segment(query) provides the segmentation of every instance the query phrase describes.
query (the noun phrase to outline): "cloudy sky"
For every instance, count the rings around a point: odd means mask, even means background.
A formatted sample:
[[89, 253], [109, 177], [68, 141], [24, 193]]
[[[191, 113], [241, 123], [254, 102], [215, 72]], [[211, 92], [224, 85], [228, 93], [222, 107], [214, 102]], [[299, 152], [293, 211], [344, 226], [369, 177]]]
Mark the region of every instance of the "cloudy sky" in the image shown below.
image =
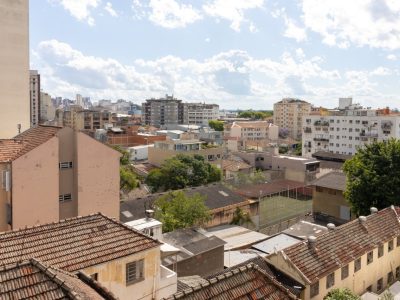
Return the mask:
[[124, 98], [138, 103], [149, 97], [160, 97], [169, 93], [186, 101], [202, 101], [218, 103], [224, 108], [235, 108], [271, 109], [273, 103], [284, 97], [294, 97], [307, 100], [316, 105], [335, 107], [338, 98], [352, 96], [355, 101], [366, 106], [379, 107], [387, 106], [400, 108], [400, 0], [195, 0], [189, 1], [167, 0], [30, 0], [30, 56], [32, 69], [38, 69], [42, 77], [42, 89], [52, 95], [73, 98], [77, 92], [94, 100]]

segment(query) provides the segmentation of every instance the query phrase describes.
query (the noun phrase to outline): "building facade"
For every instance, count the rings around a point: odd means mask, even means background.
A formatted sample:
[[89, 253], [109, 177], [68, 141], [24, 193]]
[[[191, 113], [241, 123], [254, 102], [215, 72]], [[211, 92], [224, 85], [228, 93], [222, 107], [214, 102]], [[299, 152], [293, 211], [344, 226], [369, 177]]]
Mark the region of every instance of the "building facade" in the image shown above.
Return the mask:
[[166, 95], [165, 98], [153, 99], [147, 99], [142, 105], [143, 122], [148, 125], [159, 127], [163, 125], [167, 125], [188, 124], [188, 119], [187, 106], [180, 100], [171, 96]]
[[287, 134], [294, 139], [300, 140], [302, 135], [302, 120], [303, 116], [310, 114], [312, 105], [305, 101], [297, 99], [285, 98], [280, 101], [274, 104], [273, 123], [283, 130], [287, 130]]
[[359, 148], [376, 141], [383, 141], [392, 138], [400, 138], [400, 115], [391, 113], [388, 109], [378, 110], [380, 109], [367, 109], [357, 106], [351, 106], [340, 110], [330, 111], [328, 115], [316, 115], [304, 116], [303, 121], [302, 152], [303, 156], [310, 157], [315, 153], [321, 151], [347, 155], [354, 155]]
[[41, 90], [40, 79], [40, 75], [37, 70], [30, 70], [30, 84], [29, 88], [30, 96], [30, 119], [31, 127], [35, 126], [40, 124], [41, 102], [41, 95], [40, 88]]
[[215, 104], [197, 103], [184, 103], [187, 107], [188, 117], [188, 124], [201, 125], [203, 125], [208, 126], [208, 122], [211, 120], [215, 120], [219, 119], [219, 105]]
[[107, 146], [102, 144], [83, 133], [74, 131], [69, 127], [62, 128], [50, 126], [38, 126], [30, 129], [12, 139], [0, 141], [0, 164], [2, 183], [0, 190], [0, 231], [10, 230], [47, 222], [53, 222], [58, 220], [101, 211], [111, 217], [119, 218], [119, 161], [120, 153]]
[[56, 110], [56, 118], [59, 126], [64, 126], [72, 128], [79, 131], [82, 130], [94, 132], [97, 129], [103, 129], [107, 125], [112, 125], [116, 122], [115, 118], [115, 114], [111, 113], [110, 111], [101, 109], [95, 110], [84, 109], [78, 105], [72, 105], [67, 108], [61, 109]]
[[10, 138], [16, 135], [21, 131], [27, 130], [30, 126], [29, 80], [29, 16], [28, 18], [29, 9], [28, 0], [5, 0], [0, 2], [0, 18], [1, 22], [0, 31], [0, 40], [2, 41], [0, 49], [0, 100], [2, 107], [0, 111], [0, 118], [2, 125], [0, 128], [0, 138]]
[[47, 93], [41, 92], [40, 95], [40, 124], [45, 123], [49, 121], [53, 121], [55, 118], [55, 108], [52, 101], [51, 96]]
[[271, 141], [275, 141], [278, 139], [279, 129], [275, 124], [268, 123], [267, 121], [242, 121], [240, 122], [234, 122], [231, 124], [226, 124], [224, 128], [224, 133], [225, 137], [230, 138], [235, 138], [242, 141], [263, 141], [267, 140]]

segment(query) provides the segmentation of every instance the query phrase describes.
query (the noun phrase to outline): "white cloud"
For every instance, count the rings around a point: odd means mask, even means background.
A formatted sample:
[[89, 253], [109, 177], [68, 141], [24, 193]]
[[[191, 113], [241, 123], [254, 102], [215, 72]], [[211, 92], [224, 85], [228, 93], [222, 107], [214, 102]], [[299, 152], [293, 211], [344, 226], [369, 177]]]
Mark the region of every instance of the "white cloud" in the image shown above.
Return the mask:
[[322, 36], [324, 43], [331, 46], [337, 46], [342, 48], [346, 48], [353, 44], [357, 46], [369, 46], [375, 48], [397, 49], [400, 48], [400, 1], [392, 0], [354, 0], [350, 1], [346, 0], [325, 1], [315, 0], [302, 0], [303, 17], [306, 28], [318, 33]]
[[111, 3], [109, 2], [107, 2], [104, 8], [112, 17], [118, 17], [118, 13], [114, 10]]
[[230, 21], [231, 23], [230, 27], [236, 31], [240, 31], [241, 24], [246, 21], [248, 21], [244, 16], [246, 10], [258, 8], [262, 8], [265, 0], [245, 0], [247, 1], [239, 0], [214, 0], [207, 3], [208, 4], [203, 5], [203, 9], [206, 14], [212, 17], [220, 19], [224, 19]]
[[201, 19], [202, 17], [198, 11], [191, 6], [193, 5], [180, 4], [174, 0], [150, 0], [149, 7], [151, 11], [149, 15], [149, 20], [155, 24], [167, 28], [177, 28], [184, 27]]
[[211, 39], [207, 37], [205, 40], [205, 42], [209, 43], [211, 40]]
[[[134, 99], [139, 102], [149, 97], [159, 97], [169, 92], [187, 101], [205, 101], [216, 102], [223, 107], [238, 108], [272, 108], [272, 103], [283, 97], [289, 96], [300, 97], [320, 105], [332, 107], [332, 99], [345, 95], [353, 95], [357, 101], [365, 100], [380, 106], [384, 105], [395, 106], [397, 101], [390, 99], [391, 95], [378, 91], [381, 86], [374, 82], [376, 76], [394, 76], [394, 70], [380, 67], [370, 70], [351, 70], [342, 73], [335, 69], [324, 68], [324, 60], [318, 56], [310, 57], [300, 48], [293, 52], [284, 52], [279, 59], [256, 58], [241, 50], [232, 50], [220, 53], [203, 60], [185, 59], [170, 55], [153, 60], [136, 59], [132, 64], [126, 65], [114, 59], [87, 55], [65, 43], [55, 40], [42, 41], [31, 54], [32, 68], [41, 70], [43, 89], [54, 96], [73, 97], [77, 92], [91, 97], [95, 100], [106, 98], [115, 100], [119, 98]], [[386, 99], [384, 104], [381, 99]]]
[[95, 22], [93, 17], [91, 15], [91, 11], [92, 9], [97, 7], [100, 2], [100, 0], [52, 0], [62, 5], [64, 9], [66, 9], [73, 16], [80, 21], [86, 21], [90, 26], [94, 26]]
[[253, 33], [259, 32], [258, 31], [258, 30], [254, 23], [252, 22], [250, 22], [249, 29], [250, 32]]
[[396, 61], [397, 60], [397, 56], [393, 54], [390, 54], [386, 56], [387, 59], [392, 61]]
[[285, 16], [284, 19], [285, 19], [286, 31], [285, 29], [284, 36], [286, 37], [295, 39], [298, 42], [304, 41], [308, 38], [307, 37], [306, 29], [301, 27], [297, 25], [296, 21], [292, 19]]

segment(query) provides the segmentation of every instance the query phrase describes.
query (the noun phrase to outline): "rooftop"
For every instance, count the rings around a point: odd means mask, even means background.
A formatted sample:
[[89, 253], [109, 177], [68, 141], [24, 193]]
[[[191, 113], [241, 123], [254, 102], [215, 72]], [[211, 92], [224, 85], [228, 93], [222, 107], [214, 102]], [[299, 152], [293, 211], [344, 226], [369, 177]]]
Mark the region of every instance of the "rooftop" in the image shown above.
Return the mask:
[[0, 162], [10, 162], [20, 157], [25, 154], [54, 137], [61, 128], [61, 127], [39, 125], [31, 128], [18, 135], [12, 139], [4, 139], [0, 140]]
[[393, 239], [395, 237], [400, 235], [400, 226], [399, 217], [397, 212], [400, 208], [390, 207], [367, 216], [365, 222], [357, 219], [335, 228], [317, 237], [314, 246], [311, 246], [308, 241], [303, 241], [283, 250], [282, 251], [289, 264], [293, 265], [301, 272], [301, 276], [311, 283], [316, 281], [330, 273], [346, 265], [350, 262], [375, 248], [379, 245]]
[[[197, 193], [205, 197], [205, 203], [208, 208], [212, 210], [235, 204], [241, 203], [247, 201], [245, 197], [238, 195], [220, 183], [211, 184], [197, 187], [188, 188], [181, 190], [187, 195], [191, 196]], [[125, 223], [127, 222], [145, 217], [145, 210], [150, 208], [154, 205], [154, 201], [160, 197], [168, 194], [171, 192], [164, 192], [162, 193], [152, 194], [142, 198], [136, 198], [120, 203], [120, 220]], [[125, 213], [127, 210], [130, 214]]]
[[302, 240], [300, 238], [296, 238], [283, 233], [281, 233], [274, 236], [268, 238], [268, 239], [254, 245], [251, 247], [266, 254], [276, 253], [276, 252], [286, 248], [295, 244], [296, 244]]
[[96, 214], [63, 220], [58, 222], [41, 225], [18, 230], [0, 233], [0, 264], [10, 264], [33, 258], [40, 260], [49, 265], [71, 272], [81, 270], [90, 266], [107, 262], [114, 259], [131, 255], [160, 245], [160, 242], [129, 227], [113, 219], [107, 217], [99, 213]]
[[343, 191], [345, 191], [346, 187], [346, 176], [343, 172], [337, 171], [332, 171], [322, 176], [318, 179], [313, 182], [312, 185]]
[[273, 277], [254, 264], [250, 264], [224, 273], [214, 278], [208, 279], [206, 283], [201, 283], [194, 287], [189, 287], [188, 289], [178, 292], [167, 298], [168, 300], [177, 299], [194, 299], [198, 300], [213, 299], [228, 299], [232, 300], [239, 299], [279, 299], [283, 300], [292, 299], [299, 299]]
[[0, 295], [0, 299], [44, 299], [48, 300], [69, 299], [82, 299], [91, 300], [110, 299], [108, 300], [116, 299], [112, 294], [89, 278], [83, 280], [76, 275], [60, 270], [56, 268], [47, 266], [35, 259], [31, 259], [17, 264], [4, 265], [0, 267], [0, 286], [1, 284]]
[[258, 199], [259, 197], [263, 197], [285, 191], [298, 188], [302, 188], [305, 186], [304, 183], [290, 180], [279, 180], [275, 181], [261, 184], [254, 184], [242, 186], [234, 192], [240, 195], [254, 199]]
[[342, 154], [327, 152], [329, 151], [318, 151], [311, 155], [314, 157], [320, 160], [326, 160], [330, 161], [343, 162], [351, 158], [353, 156], [349, 155]]
[[305, 239], [310, 235], [318, 236], [328, 231], [327, 227], [312, 223], [303, 220], [293, 225], [281, 232], [293, 236], [298, 237], [304, 239]]

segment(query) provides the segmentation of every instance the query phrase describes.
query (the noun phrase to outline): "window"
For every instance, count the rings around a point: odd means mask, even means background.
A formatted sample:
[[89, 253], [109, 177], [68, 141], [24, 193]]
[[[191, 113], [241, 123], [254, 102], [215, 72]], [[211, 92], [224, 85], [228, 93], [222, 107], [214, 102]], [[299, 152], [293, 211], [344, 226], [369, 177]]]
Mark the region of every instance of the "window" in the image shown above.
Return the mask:
[[98, 273], [94, 273], [90, 275], [90, 278], [96, 281], [98, 281]]
[[383, 278], [380, 278], [377, 282], [377, 292], [381, 291], [383, 287]]
[[369, 264], [373, 262], [373, 251], [372, 251], [368, 253], [367, 254], [367, 264]]
[[60, 162], [59, 165], [59, 169], [69, 169], [73, 167], [73, 163], [71, 162]]
[[384, 252], [384, 248], [383, 245], [379, 245], [378, 250], [378, 258], [382, 256], [383, 256]]
[[360, 270], [361, 268], [361, 257], [357, 259], [354, 261], [354, 272], [356, 272]]
[[332, 273], [330, 274], [326, 277], [326, 289], [328, 289], [334, 285], [335, 283], [335, 279], [334, 275], [336, 274]]
[[397, 268], [396, 266], [396, 271], [395, 276], [396, 274], [396, 279], [400, 279], [400, 266], [398, 266]]
[[391, 241], [389, 241], [388, 246], [388, 252], [392, 251], [394, 247], [394, 245], [393, 240]]
[[129, 285], [140, 281], [144, 279], [144, 259], [126, 264], [126, 285]]
[[72, 195], [70, 194], [65, 194], [63, 195], [59, 195], [59, 202], [67, 202], [72, 200]]
[[342, 280], [348, 277], [349, 273], [349, 266], [347, 265], [343, 267], [342, 266], [341, 273], [341, 278]]
[[397, 241], [396, 246], [399, 247], [400, 245], [400, 237], [397, 237]]
[[313, 284], [310, 287], [310, 298], [317, 296], [319, 293], [319, 282], [317, 282]]
[[394, 278], [393, 273], [392, 271], [388, 273], [388, 279], [387, 280], [388, 284], [390, 284], [394, 282]]

